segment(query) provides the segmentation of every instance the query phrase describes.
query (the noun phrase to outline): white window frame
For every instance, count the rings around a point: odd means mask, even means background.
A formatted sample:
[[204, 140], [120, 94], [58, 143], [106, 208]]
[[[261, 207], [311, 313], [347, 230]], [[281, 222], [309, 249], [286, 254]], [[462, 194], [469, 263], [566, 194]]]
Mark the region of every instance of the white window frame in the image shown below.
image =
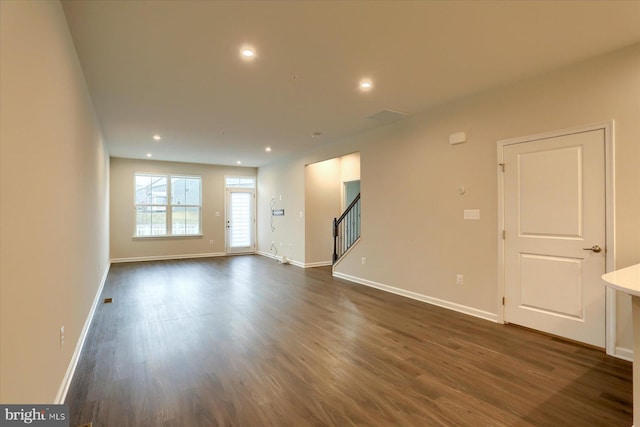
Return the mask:
[[[178, 238], [199, 237], [203, 236], [202, 223], [202, 176], [200, 175], [145, 172], [134, 172], [133, 182], [134, 192], [134, 223], [133, 238], [138, 239], [169, 238]], [[136, 177], [143, 176], [162, 177], [166, 179], [166, 189], [165, 204], [138, 204], [136, 198]], [[137, 224], [137, 215], [138, 207], [157, 207], [165, 209], [165, 225], [166, 233], [154, 235], [138, 235]], [[198, 179], [200, 182], [199, 188], [200, 192], [199, 197], [200, 205], [184, 204], [172, 204], [172, 192], [171, 181], [175, 178], [181, 178]], [[190, 234], [173, 234], [173, 223], [172, 219], [173, 207], [198, 208], [198, 228], [199, 232]]]
[[[256, 184], [257, 178], [254, 176], [245, 176], [225, 175], [225, 189], [256, 189]], [[250, 180], [252, 184], [245, 184], [241, 183], [235, 184], [230, 184], [229, 181], [231, 179], [246, 180]]]

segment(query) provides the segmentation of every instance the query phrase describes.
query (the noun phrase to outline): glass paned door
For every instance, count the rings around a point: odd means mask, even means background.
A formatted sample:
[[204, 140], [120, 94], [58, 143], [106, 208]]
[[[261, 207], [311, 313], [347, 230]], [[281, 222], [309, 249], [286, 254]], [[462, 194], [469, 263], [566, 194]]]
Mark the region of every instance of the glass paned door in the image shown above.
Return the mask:
[[227, 207], [226, 230], [226, 249], [227, 253], [249, 253], [254, 252], [255, 248], [255, 191], [246, 189], [227, 189]]

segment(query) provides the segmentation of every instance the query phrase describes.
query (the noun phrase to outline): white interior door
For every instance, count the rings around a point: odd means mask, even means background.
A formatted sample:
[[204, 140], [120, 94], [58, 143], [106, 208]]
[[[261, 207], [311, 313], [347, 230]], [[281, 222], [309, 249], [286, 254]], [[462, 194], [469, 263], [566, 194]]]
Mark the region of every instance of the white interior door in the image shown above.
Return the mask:
[[605, 347], [605, 289], [599, 277], [605, 273], [605, 137], [603, 128], [589, 131], [503, 146], [504, 171], [505, 279], [505, 321], [517, 324], [600, 347]]
[[228, 254], [251, 253], [255, 251], [255, 191], [251, 189], [227, 189], [226, 230], [226, 251]]

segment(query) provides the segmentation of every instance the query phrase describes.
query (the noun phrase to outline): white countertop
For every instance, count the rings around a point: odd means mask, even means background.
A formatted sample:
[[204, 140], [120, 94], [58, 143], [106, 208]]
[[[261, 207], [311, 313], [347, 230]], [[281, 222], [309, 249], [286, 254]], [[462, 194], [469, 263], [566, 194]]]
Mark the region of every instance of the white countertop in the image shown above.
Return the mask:
[[618, 270], [602, 275], [602, 279], [607, 282], [607, 286], [622, 292], [635, 296], [640, 296], [640, 264], [635, 265]]

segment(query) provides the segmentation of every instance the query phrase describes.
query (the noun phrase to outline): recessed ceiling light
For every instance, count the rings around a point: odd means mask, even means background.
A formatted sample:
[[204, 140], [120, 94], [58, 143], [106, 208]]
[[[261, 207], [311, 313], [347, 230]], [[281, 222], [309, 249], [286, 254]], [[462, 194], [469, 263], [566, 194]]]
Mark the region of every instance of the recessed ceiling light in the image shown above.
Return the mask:
[[270, 152], [272, 151], [271, 147], [267, 146], [265, 149], [266, 152]]
[[147, 157], [149, 158], [153, 156], [152, 155], [151, 153], [147, 153], [146, 156]]
[[365, 91], [369, 90], [373, 88], [373, 84], [371, 80], [367, 79], [364, 79], [360, 81], [359, 86], [361, 90]]
[[238, 161], [236, 162], [239, 166], [242, 162], [238, 160]]
[[246, 60], [252, 59], [256, 57], [256, 49], [250, 46], [243, 46], [240, 50], [240, 54], [243, 59], [248, 59]]
[[156, 133], [153, 137], [154, 140], [157, 141], [161, 140], [161, 136], [157, 134]]

